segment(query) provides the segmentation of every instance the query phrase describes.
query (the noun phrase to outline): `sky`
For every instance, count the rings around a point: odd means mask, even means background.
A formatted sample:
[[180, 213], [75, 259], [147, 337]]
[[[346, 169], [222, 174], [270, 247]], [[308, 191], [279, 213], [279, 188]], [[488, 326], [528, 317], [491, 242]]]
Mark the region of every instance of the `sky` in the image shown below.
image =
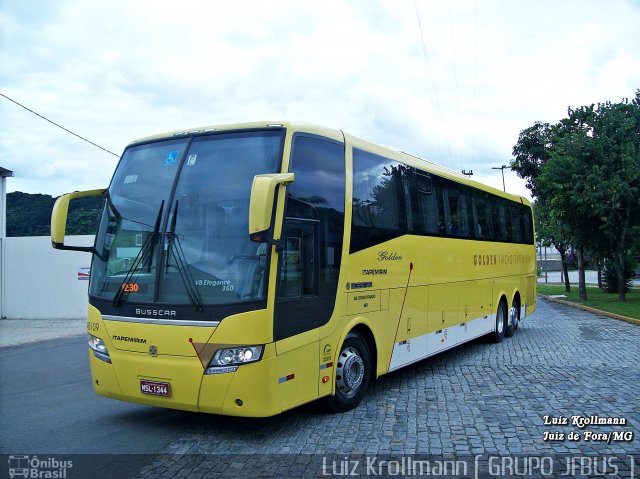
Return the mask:
[[[131, 140], [162, 132], [233, 122], [293, 120], [316, 123], [416, 154], [456, 171], [473, 170], [473, 179], [502, 189], [502, 172], [491, 168], [509, 164], [520, 131], [539, 121], [554, 123], [566, 116], [567, 108], [633, 97], [640, 86], [640, 0], [388, 0], [321, 1], [283, 0], [138, 1], [130, 0], [0, 0], [0, 93], [110, 151], [116, 156], [85, 142], [0, 96], [0, 166], [13, 171], [6, 190], [57, 195], [72, 191], [107, 187], [122, 150]], [[531, 198], [522, 180], [507, 168], [504, 172], [507, 191]]]

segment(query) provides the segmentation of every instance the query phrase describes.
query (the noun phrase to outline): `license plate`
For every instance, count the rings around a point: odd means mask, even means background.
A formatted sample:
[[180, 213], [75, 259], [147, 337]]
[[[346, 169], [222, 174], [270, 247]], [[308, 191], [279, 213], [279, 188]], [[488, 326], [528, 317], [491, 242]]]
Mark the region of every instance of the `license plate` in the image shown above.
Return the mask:
[[171, 393], [170, 384], [165, 382], [161, 382], [145, 380], [140, 380], [140, 391], [144, 394], [154, 395], [161, 396], [170, 396]]

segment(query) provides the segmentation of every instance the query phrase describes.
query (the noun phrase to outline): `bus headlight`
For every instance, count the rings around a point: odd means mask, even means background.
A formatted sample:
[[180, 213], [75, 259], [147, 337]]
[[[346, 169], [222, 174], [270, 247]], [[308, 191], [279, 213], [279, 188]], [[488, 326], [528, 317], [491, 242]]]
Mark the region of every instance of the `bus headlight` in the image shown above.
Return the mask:
[[111, 361], [109, 353], [105, 343], [104, 343], [103, 339], [97, 337], [90, 334], [88, 336], [88, 344], [94, 355], [97, 358], [108, 363], [111, 363]]
[[245, 346], [221, 349], [215, 353], [205, 373], [208, 374], [214, 374], [224, 372], [232, 372], [236, 370], [238, 365], [259, 361], [261, 358], [263, 350], [263, 346]]

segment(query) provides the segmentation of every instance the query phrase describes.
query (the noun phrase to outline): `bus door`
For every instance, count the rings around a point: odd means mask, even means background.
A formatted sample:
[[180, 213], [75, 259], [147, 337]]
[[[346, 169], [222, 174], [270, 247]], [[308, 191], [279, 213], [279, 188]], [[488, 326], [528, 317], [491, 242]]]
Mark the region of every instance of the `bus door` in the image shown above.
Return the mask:
[[[284, 225], [284, 240], [285, 246], [280, 255], [279, 299], [285, 300], [289, 298], [298, 299], [290, 308], [306, 310], [301, 299], [313, 300], [317, 298], [318, 271], [317, 271], [319, 251], [318, 234], [319, 220], [286, 218]], [[307, 318], [300, 318], [297, 329], [294, 324], [293, 328], [303, 331], [313, 328], [316, 324], [310, 324], [311, 328], [305, 327], [304, 323], [310, 320]]]
[[295, 174], [295, 181], [287, 186], [285, 216], [281, 238], [284, 246], [279, 253], [274, 321], [274, 336], [278, 358], [278, 378], [282, 408], [288, 408], [318, 396], [320, 375], [319, 328], [327, 323], [332, 316], [335, 304], [344, 232], [344, 144], [335, 141], [311, 135], [298, 133], [294, 135], [292, 153], [289, 170]]

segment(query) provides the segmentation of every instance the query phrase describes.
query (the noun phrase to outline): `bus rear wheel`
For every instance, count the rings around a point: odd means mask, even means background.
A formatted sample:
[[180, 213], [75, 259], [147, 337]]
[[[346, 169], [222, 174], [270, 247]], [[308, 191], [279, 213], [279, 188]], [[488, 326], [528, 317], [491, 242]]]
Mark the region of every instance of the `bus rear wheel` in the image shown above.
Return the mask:
[[336, 372], [335, 395], [324, 398], [324, 405], [333, 412], [344, 412], [355, 408], [361, 401], [368, 387], [371, 375], [371, 365], [370, 352], [366, 342], [358, 332], [350, 332], [345, 339], [336, 362]]
[[506, 329], [505, 336], [510, 337], [514, 335], [518, 328], [520, 316], [520, 309], [514, 304], [509, 311], [509, 317], [508, 319], [509, 323]]
[[507, 315], [507, 306], [506, 302], [503, 298], [499, 304], [497, 310], [494, 331], [491, 335], [491, 338], [494, 343], [500, 343], [503, 339], [505, 335], [506, 331], [508, 318]]

